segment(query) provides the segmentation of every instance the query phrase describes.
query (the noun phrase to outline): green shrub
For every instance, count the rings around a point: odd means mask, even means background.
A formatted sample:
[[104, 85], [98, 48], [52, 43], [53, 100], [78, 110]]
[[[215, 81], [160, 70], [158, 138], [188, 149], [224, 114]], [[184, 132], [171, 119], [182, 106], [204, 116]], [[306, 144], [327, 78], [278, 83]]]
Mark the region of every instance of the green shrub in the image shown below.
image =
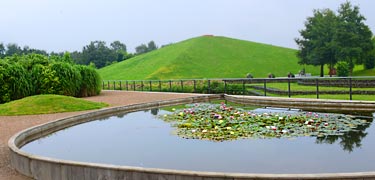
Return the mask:
[[337, 75], [340, 77], [345, 77], [349, 76], [350, 70], [349, 65], [348, 63], [344, 61], [341, 61], [336, 64], [337, 68]]
[[246, 78], [253, 78], [253, 75], [250, 73], [249, 72], [246, 76]]
[[273, 73], [269, 73], [268, 76], [268, 78], [276, 78], [276, 77]]
[[99, 74], [94, 68], [87, 66], [86, 66], [79, 65], [75, 66], [80, 72], [82, 79], [81, 85], [80, 86], [80, 90], [78, 94], [79, 97], [83, 97], [99, 95], [101, 90], [101, 79]]
[[293, 73], [289, 72], [287, 75], [288, 78], [295, 78], [295, 75]]
[[82, 83], [82, 77], [80, 72], [76, 66], [72, 66], [71, 64], [63, 62], [58, 62], [54, 63], [49, 66], [51, 71], [53, 71], [50, 73], [54, 73], [54, 78], [51, 79], [55, 80], [56, 77], [58, 81], [58, 84], [56, 84], [56, 87], [53, 87], [53, 94], [56, 94], [70, 96], [78, 96], [78, 95], [80, 91], [80, 86]]
[[60, 86], [60, 81], [58, 77], [56, 75], [56, 71], [52, 70], [50, 66], [44, 66], [40, 64], [36, 64], [32, 69], [30, 73], [31, 73], [31, 78], [33, 86], [33, 94], [37, 95], [38, 94], [60, 94], [60, 93], [56, 91], [58, 90], [55, 88]]
[[25, 69], [29, 71], [36, 65], [41, 65], [46, 66], [50, 63], [48, 57], [43, 55], [37, 54], [27, 54], [29, 55], [20, 56], [18, 60], [18, 61]]
[[22, 98], [30, 95], [47, 94], [55, 94], [80, 97], [87, 96], [91, 96], [100, 94], [101, 88], [101, 78], [94, 68], [83, 66], [73, 65], [68, 52], [63, 57], [57, 56], [49, 57], [37, 54], [19, 55], [14, 55], [0, 60], [0, 103], [3, 103]]
[[27, 96], [31, 95], [31, 91], [32, 91], [29, 74], [20, 64], [16, 63], [9, 63], [3, 60], [1, 61], [0, 62], [0, 85], [1, 83], [0, 90], [0, 103], [3, 103], [8, 102], [12, 100], [20, 99]]

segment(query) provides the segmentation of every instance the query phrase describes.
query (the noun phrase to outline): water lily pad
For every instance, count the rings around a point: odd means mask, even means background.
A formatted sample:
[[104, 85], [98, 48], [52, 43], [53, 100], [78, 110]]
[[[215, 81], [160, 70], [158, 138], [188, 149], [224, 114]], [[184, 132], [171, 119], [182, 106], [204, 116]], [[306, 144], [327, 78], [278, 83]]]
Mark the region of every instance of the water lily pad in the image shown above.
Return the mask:
[[369, 122], [351, 116], [339, 114], [325, 114], [309, 112], [291, 113], [293, 114], [266, 112], [268, 113], [258, 113], [250, 111], [246, 111], [240, 108], [230, 107], [226, 107], [225, 103], [219, 104], [214, 104], [202, 103], [200, 104], [189, 104], [183, 109], [177, 109], [168, 116], [160, 116], [167, 122], [171, 122], [177, 129], [178, 135], [185, 138], [200, 139], [204, 139], [216, 141], [232, 140], [242, 138], [276, 138], [306, 136], [324, 137], [330, 135], [334, 135], [339, 136], [354, 130]]

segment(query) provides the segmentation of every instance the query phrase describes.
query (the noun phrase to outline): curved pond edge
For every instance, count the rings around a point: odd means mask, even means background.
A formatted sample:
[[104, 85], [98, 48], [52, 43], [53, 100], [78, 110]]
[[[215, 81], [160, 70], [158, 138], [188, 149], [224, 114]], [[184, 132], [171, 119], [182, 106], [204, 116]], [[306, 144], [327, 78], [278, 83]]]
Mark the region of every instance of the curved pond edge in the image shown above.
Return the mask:
[[[186, 180], [195, 179], [199, 180], [210, 179], [295, 179], [375, 179], [375, 172], [335, 173], [311, 174], [258, 174], [236, 173], [207, 172], [164, 169], [112, 165], [71, 161], [51, 158], [30, 154], [21, 150], [20, 147], [29, 142], [49, 134], [65, 128], [97, 119], [101, 117], [107, 117], [118, 113], [131, 112], [153, 108], [158, 108], [168, 106], [208, 101], [220, 99], [243, 104], [248, 104], [264, 106], [273, 106], [295, 108], [300, 108], [305, 104], [307, 108], [315, 107], [317, 111], [326, 108], [335, 109], [334, 107], [353, 111], [370, 112], [375, 112], [375, 102], [365, 101], [345, 101], [280, 98], [258, 97], [223, 95], [201, 95], [193, 97], [185, 98], [124, 106], [103, 109], [80, 115], [59, 119], [55, 121], [26, 129], [16, 134], [7, 142], [10, 149], [11, 165], [20, 173], [35, 179], [59, 179], [63, 180], [68, 179], [148, 179], [167, 179], [178, 180], [182, 179]], [[281, 103], [278, 106], [277, 102]]]

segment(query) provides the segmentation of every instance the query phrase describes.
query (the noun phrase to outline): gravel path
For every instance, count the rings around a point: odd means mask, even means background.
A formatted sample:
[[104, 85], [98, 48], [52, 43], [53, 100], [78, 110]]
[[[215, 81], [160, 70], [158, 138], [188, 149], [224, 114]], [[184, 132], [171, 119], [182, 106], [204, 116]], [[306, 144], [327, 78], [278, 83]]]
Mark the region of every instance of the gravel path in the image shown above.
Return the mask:
[[[14, 116], [0, 116], [0, 180], [28, 180], [30, 179], [18, 173], [10, 167], [9, 152], [7, 145], [9, 138], [21, 130], [55, 120], [64, 117], [81, 114], [90, 111], [82, 111], [80, 112], [58, 113], [54, 114], [38, 115]], [[120, 106], [139, 103], [150, 102], [160, 100], [165, 100], [179, 98], [189, 97], [193, 96], [197, 96], [197, 94], [162, 93], [134, 92], [114, 91], [102, 91], [101, 95], [99, 96], [84, 98], [91, 101], [100, 102], [104, 102], [112, 106]]]

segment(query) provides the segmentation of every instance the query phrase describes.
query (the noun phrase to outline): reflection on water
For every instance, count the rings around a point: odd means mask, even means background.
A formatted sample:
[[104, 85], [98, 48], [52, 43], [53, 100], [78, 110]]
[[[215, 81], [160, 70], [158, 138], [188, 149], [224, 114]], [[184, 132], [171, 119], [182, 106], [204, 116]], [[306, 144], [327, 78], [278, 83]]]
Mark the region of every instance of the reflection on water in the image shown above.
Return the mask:
[[351, 152], [356, 148], [360, 148], [362, 145], [361, 141], [368, 135], [368, 133], [364, 131], [372, 124], [365, 124], [367, 125], [358, 126], [358, 128], [352, 131], [347, 132], [340, 136], [328, 136], [320, 138], [317, 138], [316, 141], [317, 144], [327, 143], [328, 144], [332, 144], [339, 140], [339, 143], [344, 151]]
[[174, 134], [171, 125], [157, 118], [157, 115], [162, 115], [170, 112], [157, 109], [122, 114], [78, 125], [55, 133], [47, 137], [32, 142], [24, 146], [22, 150], [34, 154], [55, 158], [87, 162], [144, 167], [204, 171], [230, 172], [253, 173], [319, 173], [340, 172], [375, 171], [374, 163], [375, 159], [373, 153], [375, 149], [375, 127], [370, 124], [360, 127], [355, 131], [346, 133], [342, 136], [328, 136], [323, 138], [309, 137], [263, 139], [245, 139], [221, 142], [216, 142], [192, 139], [184, 139]]

